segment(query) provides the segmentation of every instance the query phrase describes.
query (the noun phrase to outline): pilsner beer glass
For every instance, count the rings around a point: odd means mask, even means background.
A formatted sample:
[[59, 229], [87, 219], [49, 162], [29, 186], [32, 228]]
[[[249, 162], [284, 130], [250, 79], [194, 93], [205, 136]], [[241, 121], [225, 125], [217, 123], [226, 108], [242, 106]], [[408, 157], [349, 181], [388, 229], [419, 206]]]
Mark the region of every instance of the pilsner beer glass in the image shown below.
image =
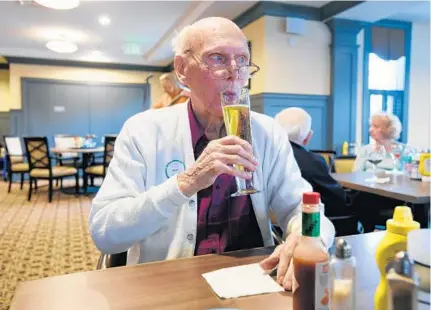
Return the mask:
[[[250, 104], [249, 91], [246, 87], [235, 91], [226, 91], [221, 94], [221, 102], [226, 130], [227, 134], [230, 135], [236, 136], [252, 144], [250, 108]], [[232, 197], [252, 194], [259, 192], [254, 186], [252, 179], [243, 179], [235, 176], [237, 188], [237, 192], [231, 195]], [[238, 165], [234, 165], [235, 168], [242, 171], [248, 171], [242, 166]]]

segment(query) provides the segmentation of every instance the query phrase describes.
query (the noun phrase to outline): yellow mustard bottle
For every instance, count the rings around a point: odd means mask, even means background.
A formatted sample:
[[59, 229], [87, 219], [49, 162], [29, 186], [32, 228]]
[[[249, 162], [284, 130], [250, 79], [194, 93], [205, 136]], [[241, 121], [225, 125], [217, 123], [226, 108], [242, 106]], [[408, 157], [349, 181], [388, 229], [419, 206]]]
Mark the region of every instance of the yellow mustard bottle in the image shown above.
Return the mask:
[[405, 206], [399, 206], [394, 209], [393, 219], [389, 219], [387, 222], [387, 230], [385, 235], [379, 244], [376, 251], [376, 259], [380, 274], [380, 281], [375, 293], [374, 301], [376, 310], [388, 310], [388, 292], [389, 286], [386, 277], [386, 268], [387, 264], [393, 261], [397, 253], [401, 251], [407, 251], [407, 234], [411, 231], [420, 228], [420, 224], [413, 220], [411, 209]]
[[426, 154], [421, 154], [420, 159], [419, 168], [419, 172], [422, 176], [426, 176], [427, 177], [431, 176], [431, 154], [429, 153], [424, 153]]
[[347, 141], [345, 141], [342, 146], [342, 154], [343, 156], [347, 156], [348, 154], [348, 149], [349, 145]]

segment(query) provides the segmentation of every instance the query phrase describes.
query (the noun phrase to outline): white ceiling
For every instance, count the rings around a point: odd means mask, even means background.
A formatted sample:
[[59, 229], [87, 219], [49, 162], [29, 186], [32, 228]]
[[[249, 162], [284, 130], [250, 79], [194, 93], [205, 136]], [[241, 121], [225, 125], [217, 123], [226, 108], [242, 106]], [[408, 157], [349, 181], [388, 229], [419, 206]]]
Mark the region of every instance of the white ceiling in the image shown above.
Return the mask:
[[354, 20], [358, 20], [368, 22], [375, 22], [382, 19], [392, 19], [396, 20], [421, 23], [430, 21], [430, 1], [367, 1], [356, 6], [337, 15], [338, 18], [342, 18]]
[[[172, 60], [172, 49], [171, 44], [173, 32], [202, 17], [211, 16], [221, 16], [233, 19], [255, 4], [258, 1], [103, 1], [82, 1], [79, 7], [66, 11], [52, 10], [27, 2], [23, 6], [17, 1], [0, 1], [0, 55], [39, 58], [70, 60], [95, 61], [90, 55], [93, 50], [100, 50], [105, 57], [104, 61], [116, 63], [147, 65], [168, 65]], [[49, 40], [58, 38], [61, 36], [78, 44], [78, 51], [72, 54], [58, 54], [47, 49], [45, 45]], [[108, 14], [112, 21], [110, 25], [106, 27], [99, 25], [97, 17], [102, 14]], [[130, 50], [138, 50], [139, 55], [125, 55], [124, 50], [126, 46]]]

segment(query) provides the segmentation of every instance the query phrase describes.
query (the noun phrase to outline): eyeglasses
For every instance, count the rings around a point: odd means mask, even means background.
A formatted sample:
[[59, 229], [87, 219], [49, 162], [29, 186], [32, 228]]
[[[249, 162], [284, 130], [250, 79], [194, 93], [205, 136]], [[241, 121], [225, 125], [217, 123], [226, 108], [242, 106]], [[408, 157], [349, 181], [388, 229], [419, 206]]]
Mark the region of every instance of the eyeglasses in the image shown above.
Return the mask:
[[200, 57], [195, 54], [190, 50], [184, 51], [192, 56], [196, 61], [200, 63], [209, 70], [210, 74], [213, 79], [226, 79], [230, 77], [231, 73], [235, 70], [240, 78], [250, 78], [257, 73], [260, 69], [260, 67], [253, 63], [251, 61], [249, 65], [242, 65], [238, 66], [238, 62], [236, 61], [235, 69], [233, 65], [219, 64], [209, 65], [203, 61]]

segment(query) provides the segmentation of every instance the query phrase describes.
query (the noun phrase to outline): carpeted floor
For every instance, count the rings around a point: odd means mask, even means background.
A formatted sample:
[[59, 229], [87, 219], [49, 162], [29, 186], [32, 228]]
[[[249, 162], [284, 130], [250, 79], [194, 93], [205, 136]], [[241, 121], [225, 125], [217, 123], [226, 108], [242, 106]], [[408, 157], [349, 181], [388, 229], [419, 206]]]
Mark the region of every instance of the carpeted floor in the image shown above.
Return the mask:
[[18, 282], [52, 276], [84, 271], [94, 270], [96, 265], [99, 254], [89, 235], [87, 220], [93, 196], [78, 196], [65, 194], [58, 190], [54, 191], [53, 202], [48, 204], [47, 185], [40, 182], [38, 191], [34, 194], [31, 201], [27, 202], [27, 183], [22, 191], [19, 188], [19, 184], [13, 184], [11, 193], [7, 194], [7, 184], [1, 180], [0, 185], [0, 310], [8, 309]]

